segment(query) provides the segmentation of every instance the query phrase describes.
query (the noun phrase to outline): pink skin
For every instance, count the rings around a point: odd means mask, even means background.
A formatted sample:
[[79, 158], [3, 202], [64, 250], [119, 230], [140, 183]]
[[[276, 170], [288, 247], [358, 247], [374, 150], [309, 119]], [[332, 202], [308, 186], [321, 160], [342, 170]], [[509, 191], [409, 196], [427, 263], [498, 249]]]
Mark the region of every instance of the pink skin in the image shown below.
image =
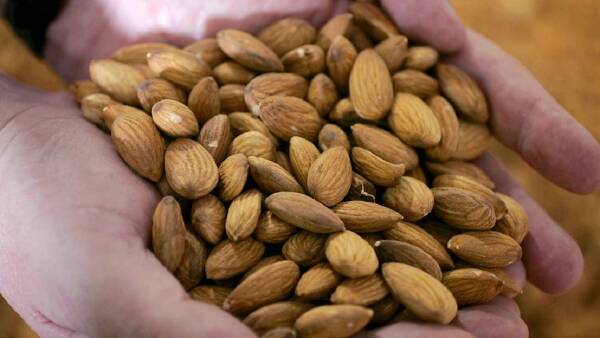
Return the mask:
[[[132, 336], [139, 337], [253, 337], [252, 333], [234, 318], [214, 307], [191, 301], [177, 282], [147, 250], [151, 213], [159, 197], [151, 184], [135, 176], [119, 158], [109, 138], [86, 121], [68, 95], [45, 93], [21, 87], [0, 76], [0, 231], [0, 291], [33, 328], [44, 337]], [[600, 187], [600, 145], [552, 99], [524, 68], [488, 41], [464, 29], [447, 2], [439, 0], [383, 0], [382, 4], [404, 33], [452, 55], [450, 61], [458, 64], [478, 79], [488, 94], [492, 111], [492, 126], [498, 138], [521, 154], [525, 160], [557, 184], [579, 193], [593, 192]], [[303, 0], [237, 1], [229, 0], [201, 1], [104, 1], [82, 0], [69, 2], [62, 15], [51, 27], [47, 52], [48, 58], [67, 79], [85, 77], [87, 63], [91, 58], [105, 56], [121, 45], [140, 40], [156, 39], [182, 44], [212, 33], [225, 26], [254, 31], [277, 18], [289, 15], [302, 16], [318, 24], [345, 7], [345, 2]], [[522, 190], [491, 155], [486, 155], [478, 162], [498, 184], [499, 189], [513, 196], [525, 206], [530, 218], [530, 232], [524, 243], [524, 263], [517, 262], [507, 270], [522, 284], [527, 279], [544, 291], [554, 293], [566, 292], [579, 280], [583, 265], [581, 253], [575, 242]], [[362, 335], [369, 337], [527, 337], [528, 333], [514, 300], [499, 296], [493, 303], [462, 309], [451, 327], [428, 324], [400, 323]], [[156, 14], [159, 8], [166, 13], [159, 19]], [[550, 128], [554, 137], [543, 135]]]

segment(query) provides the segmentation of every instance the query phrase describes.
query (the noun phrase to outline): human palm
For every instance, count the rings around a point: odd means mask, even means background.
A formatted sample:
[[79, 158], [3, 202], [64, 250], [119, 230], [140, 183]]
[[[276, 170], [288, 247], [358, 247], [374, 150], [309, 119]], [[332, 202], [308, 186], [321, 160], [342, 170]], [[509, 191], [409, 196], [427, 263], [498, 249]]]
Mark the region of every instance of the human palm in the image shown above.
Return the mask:
[[[238, 321], [216, 307], [192, 301], [178, 283], [148, 250], [152, 211], [159, 198], [152, 185], [134, 175], [118, 157], [108, 136], [85, 121], [71, 99], [61, 95], [40, 93], [18, 88], [3, 81], [0, 85], [7, 96], [0, 115], [0, 291], [37, 332], [48, 337], [78, 336], [143, 337], [249, 337], [254, 335]], [[457, 63], [478, 79], [487, 92], [492, 110], [492, 128], [500, 140], [522, 154], [524, 159], [557, 184], [579, 193], [592, 192], [600, 186], [600, 146], [515, 62], [475, 33], [465, 32], [445, 1], [381, 1], [404, 33], [453, 55], [448, 61]], [[48, 53], [65, 75], [73, 77], [82, 74], [90, 57], [106, 54], [123, 43], [147, 36], [160, 37], [173, 32], [161, 21], [181, 17], [180, 13], [197, 13], [201, 20], [177, 25], [175, 42], [183, 43], [230, 26], [252, 30], [282, 16], [295, 15], [311, 19], [317, 24], [344, 6], [343, 2], [305, 0], [252, 2], [240, 7], [239, 2], [222, 0], [217, 7], [213, 2], [178, 1], [179, 6], [159, 7], [161, 1], [101, 2], [106, 10], [129, 5], [128, 26], [123, 24], [123, 14], [113, 19], [111, 36], [98, 38], [98, 49], [89, 48], [85, 27], [78, 31], [74, 15], [86, 13], [85, 8], [100, 4], [90, 0], [70, 3], [50, 32], [63, 38], [51, 40]], [[507, 174], [490, 154], [478, 161], [503, 191], [513, 196], [524, 205], [530, 217], [530, 233], [524, 243], [524, 261], [509, 267], [517, 281], [524, 282], [526, 270], [529, 280], [546, 292], [561, 292], [571, 288], [581, 275], [582, 259], [576, 244]], [[417, 323], [398, 323], [365, 335], [376, 337], [527, 337], [527, 329], [513, 300], [505, 297], [499, 297], [490, 303], [462, 309], [451, 327]], [[149, 19], [145, 5], [165, 12], [168, 19]], [[80, 39], [70, 39], [62, 26], [80, 34]], [[98, 25], [92, 23], [86, 31], [93, 35]], [[544, 137], [549, 128], [555, 137]], [[82, 66], [68, 68], [66, 64]]]

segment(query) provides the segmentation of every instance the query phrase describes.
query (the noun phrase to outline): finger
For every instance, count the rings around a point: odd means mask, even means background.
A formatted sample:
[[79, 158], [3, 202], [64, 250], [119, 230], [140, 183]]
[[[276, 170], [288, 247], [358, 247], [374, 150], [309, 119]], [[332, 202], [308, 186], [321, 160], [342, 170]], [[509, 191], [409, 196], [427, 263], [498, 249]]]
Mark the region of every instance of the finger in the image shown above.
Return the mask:
[[524, 264], [521, 260], [520, 260], [503, 269], [512, 277], [512, 278], [518, 286], [522, 289], [525, 285], [527, 279], [527, 275]]
[[559, 105], [521, 64], [479, 34], [469, 31], [464, 49], [450, 59], [477, 79], [487, 94], [492, 111], [491, 125], [498, 139], [519, 153], [522, 158], [551, 181], [576, 193], [590, 193], [600, 188], [600, 145], [597, 140]]
[[475, 338], [471, 334], [461, 329], [455, 327], [423, 323], [401, 322], [402, 323], [393, 324], [377, 330], [363, 333], [357, 336], [357, 338], [393, 338], [397, 337], [408, 338], [421, 338], [425, 337], [432, 338]]
[[503, 296], [498, 296], [493, 300], [486, 304], [467, 307], [460, 310], [452, 324], [468, 331], [478, 338], [502, 338], [507, 337], [520, 338], [524, 338], [528, 337], [528, 328], [521, 318], [519, 308], [513, 299]]
[[567, 291], [577, 283], [581, 276], [583, 268], [583, 259], [581, 251], [574, 239], [567, 233], [544, 211], [542, 207], [527, 194], [508, 173], [501, 162], [487, 152], [476, 163], [496, 182], [498, 190], [514, 198], [524, 207], [529, 219], [529, 232], [522, 244], [523, 248], [523, 262], [527, 271], [527, 277], [532, 283], [545, 292], [554, 293], [561, 293]]
[[458, 16], [451, 6], [447, 1], [439, 0], [406, 0], [402, 1], [386, 0], [382, 0], [381, 3], [398, 26], [401, 32], [414, 39], [419, 42], [428, 44], [444, 53], [451, 53], [459, 50], [464, 45], [466, 32]]

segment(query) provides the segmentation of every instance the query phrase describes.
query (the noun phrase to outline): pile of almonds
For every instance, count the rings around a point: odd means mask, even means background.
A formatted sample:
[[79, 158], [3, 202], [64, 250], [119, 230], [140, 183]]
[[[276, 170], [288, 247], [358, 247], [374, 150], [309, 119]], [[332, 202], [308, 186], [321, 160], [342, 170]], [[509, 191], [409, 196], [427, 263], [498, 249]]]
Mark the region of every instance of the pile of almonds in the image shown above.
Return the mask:
[[152, 251], [194, 299], [216, 305], [242, 319], [245, 324], [264, 337], [347, 337], [366, 328], [404, 320], [415, 320], [445, 324], [453, 321], [458, 307], [488, 302], [499, 294], [514, 296], [522, 292], [503, 268], [522, 258], [520, 244], [527, 231], [527, 217], [522, 207], [510, 197], [493, 191], [495, 185], [481, 169], [468, 162], [483, 153], [491, 136], [486, 124], [489, 114], [486, 99], [475, 81], [454, 65], [438, 63], [439, 53], [429, 46], [412, 46], [380, 8], [370, 2], [353, 2], [348, 13], [335, 16], [318, 31], [308, 21], [287, 17], [266, 27], [255, 36], [230, 28], [180, 49], [165, 43], [142, 43], [120, 48], [110, 58], [92, 61], [90, 68], [91, 80], [75, 82], [72, 86], [87, 119], [110, 133], [119, 154], [135, 173], [155, 183], [163, 197], [153, 215]]

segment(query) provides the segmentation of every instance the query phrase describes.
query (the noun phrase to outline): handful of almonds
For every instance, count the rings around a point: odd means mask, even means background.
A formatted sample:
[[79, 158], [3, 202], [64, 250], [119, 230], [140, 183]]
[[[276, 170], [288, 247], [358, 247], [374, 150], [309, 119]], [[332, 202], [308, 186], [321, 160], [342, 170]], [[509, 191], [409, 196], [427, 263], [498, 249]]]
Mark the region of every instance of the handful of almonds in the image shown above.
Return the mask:
[[157, 258], [171, 271], [195, 300], [211, 303], [233, 314], [263, 337], [348, 337], [364, 329], [407, 319], [446, 324], [454, 319], [458, 307], [488, 302], [499, 294], [514, 296], [522, 292], [503, 268], [522, 258], [520, 244], [527, 232], [527, 217], [522, 207], [510, 197], [493, 191], [494, 184], [481, 169], [468, 162], [483, 153], [491, 136], [485, 124], [489, 117], [486, 99], [475, 81], [455, 66], [438, 62], [438, 51], [426, 46], [412, 46], [379, 7], [369, 2], [353, 2], [348, 13], [334, 17], [318, 30], [303, 19], [282, 18], [254, 36], [230, 28], [180, 49], [165, 43], [143, 43], [120, 48], [111, 58], [93, 61], [90, 67], [91, 80], [75, 82], [72, 86], [87, 119], [110, 133], [119, 154], [135, 173], [155, 183], [163, 197], [153, 214], [152, 249]]

